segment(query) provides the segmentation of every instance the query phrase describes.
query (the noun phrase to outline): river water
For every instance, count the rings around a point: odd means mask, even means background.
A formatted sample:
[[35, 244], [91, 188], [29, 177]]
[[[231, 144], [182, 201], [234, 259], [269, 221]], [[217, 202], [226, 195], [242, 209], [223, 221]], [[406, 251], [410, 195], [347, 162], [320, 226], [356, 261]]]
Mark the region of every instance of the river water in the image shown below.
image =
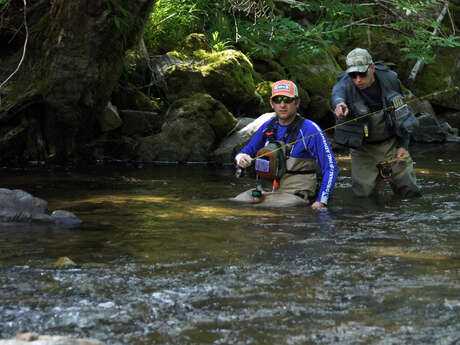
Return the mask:
[[[356, 199], [351, 194], [350, 163], [346, 156], [338, 156], [340, 171], [334, 199], [327, 211], [314, 211], [309, 208], [265, 209], [228, 202], [229, 198], [255, 185], [250, 178], [235, 179], [231, 168], [186, 165], [174, 166], [134, 166], [114, 164], [73, 171], [40, 167], [23, 170], [0, 170], [1, 187], [22, 189], [49, 202], [49, 210], [62, 209], [72, 211], [85, 222], [80, 227], [72, 229], [33, 224], [0, 224], [0, 338], [9, 338], [22, 332], [96, 338], [108, 344], [383, 344], [434, 344], [439, 345], [460, 344], [460, 209], [458, 199], [460, 192], [459, 144], [414, 146], [411, 150], [424, 196], [413, 201], [393, 197], [388, 185], [384, 187], [381, 198]], [[54, 263], [61, 257], [69, 257], [76, 266], [59, 266]]]

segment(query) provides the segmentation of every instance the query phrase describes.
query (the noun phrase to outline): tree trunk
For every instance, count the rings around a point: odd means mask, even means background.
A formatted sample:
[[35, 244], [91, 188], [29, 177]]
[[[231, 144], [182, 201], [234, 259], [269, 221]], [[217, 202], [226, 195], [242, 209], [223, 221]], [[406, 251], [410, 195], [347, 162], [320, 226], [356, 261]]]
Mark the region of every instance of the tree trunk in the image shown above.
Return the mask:
[[[46, 160], [54, 156], [60, 163], [77, 156], [84, 146], [98, 134], [97, 114], [103, 111], [109, 100], [122, 68], [126, 51], [140, 40], [154, 0], [29, 0], [27, 4], [26, 21], [24, 21], [24, 8], [19, 0], [9, 0], [0, 7], [0, 37], [1, 51], [0, 84], [13, 74], [25, 50], [25, 58], [17, 72], [0, 90], [0, 162], [7, 163], [14, 161], [21, 163], [32, 160]], [[26, 36], [29, 43], [25, 48]]]

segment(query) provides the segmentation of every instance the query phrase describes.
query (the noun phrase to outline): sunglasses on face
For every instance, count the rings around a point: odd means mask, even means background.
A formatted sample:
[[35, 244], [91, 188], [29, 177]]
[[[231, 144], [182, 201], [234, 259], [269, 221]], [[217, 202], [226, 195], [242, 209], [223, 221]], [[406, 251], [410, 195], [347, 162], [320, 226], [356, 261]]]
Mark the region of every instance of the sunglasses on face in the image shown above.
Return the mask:
[[369, 71], [364, 71], [366, 72], [351, 72], [347, 74], [353, 79], [355, 79], [359, 76], [361, 78], [363, 78], [367, 76], [368, 72]]
[[278, 104], [279, 104], [283, 101], [285, 102], [283, 103], [289, 104], [293, 102], [297, 98], [292, 98], [285, 96], [276, 96], [272, 98], [273, 103]]

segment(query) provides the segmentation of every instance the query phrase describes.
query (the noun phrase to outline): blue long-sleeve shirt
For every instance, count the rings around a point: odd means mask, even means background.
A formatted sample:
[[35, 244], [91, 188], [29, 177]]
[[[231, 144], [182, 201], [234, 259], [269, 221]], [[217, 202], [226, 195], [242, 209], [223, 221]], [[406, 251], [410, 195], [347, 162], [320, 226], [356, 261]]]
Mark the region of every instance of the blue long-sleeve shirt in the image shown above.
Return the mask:
[[[332, 194], [338, 174], [338, 167], [333, 153], [326, 136], [319, 126], [311, 120], [305, 119], [305, 120], [296, 137], [295, 142], [290, 152], [291, 157], [296, 158], [315, 159], [319, 165], [322, 172], [322, 180], [319, 193], [316, 201], [322, 202], [327, 204], [328, 200]], [[249, 142], [240, 153], [245, 153], [254, 158], [260, 148], [264, 147], [267, 141], [264, 134], [267, 129], [268, 125], [272, 120], [267, 121], [258, 129]], [[281, 125], [276, 121], [276, 140], [282, 140], [289, 126]]]

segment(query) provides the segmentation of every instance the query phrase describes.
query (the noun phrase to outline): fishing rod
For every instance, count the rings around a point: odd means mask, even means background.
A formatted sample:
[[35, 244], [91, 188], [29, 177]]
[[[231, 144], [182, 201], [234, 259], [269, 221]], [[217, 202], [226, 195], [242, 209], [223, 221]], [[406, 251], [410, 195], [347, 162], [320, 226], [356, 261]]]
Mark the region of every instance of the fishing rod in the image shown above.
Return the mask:
[[[356, 117], [352, 119], [346, 121], [323, 130], [321, 130], [310, 135], [296, 140], [288, 144], [281, 145], [275, 149], [263, 153], [252, 158], [251, 157], [251, 162], [259, 158], [266, 156], [284, 148], [289, 145], [293, 145], [299, 142], [324, 132], [329, 131], [338, 127], [364, 118], [370, 116], [383, 112], [398, 108], [398, 107], [393, 105], [382, 109]], [[455, 90], [460, 91], [460, 86], [456, 86], [439, 91], [437, 91], [423, 96], [408, 100], [409, 101], [405, 102], [406, 105], [415, 101], [423, 100], [432, 97], [440, 95]]]

